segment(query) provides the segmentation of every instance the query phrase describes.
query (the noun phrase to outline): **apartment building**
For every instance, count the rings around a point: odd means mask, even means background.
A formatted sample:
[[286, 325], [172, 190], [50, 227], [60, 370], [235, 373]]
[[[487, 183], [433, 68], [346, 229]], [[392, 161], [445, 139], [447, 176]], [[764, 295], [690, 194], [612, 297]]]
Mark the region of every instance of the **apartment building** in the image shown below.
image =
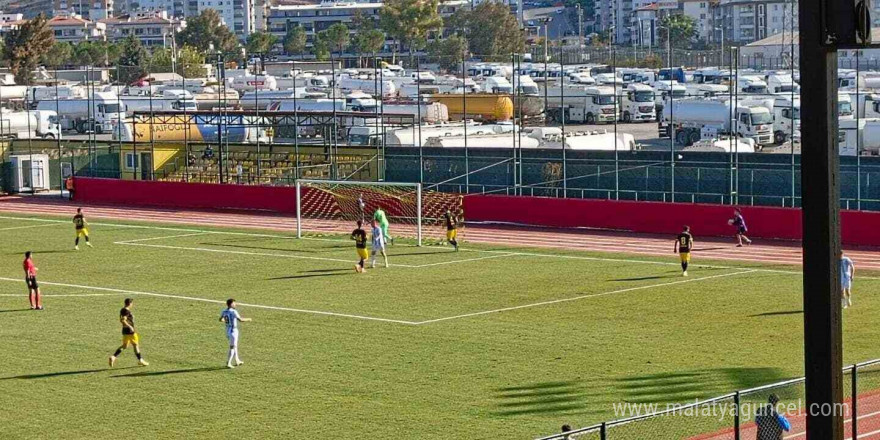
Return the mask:
[[99, 20], [108, 18], [114, 15], [114, 0], [54, 0], [53, 9], [53, 15], [74, 14], [79, 16], [87, 20]]
[[101, 21], [106, 25], [108, 40], [116, 41], [125, 39], [132, 35], [139, 39], [144, 46], [151, 47], [171, 47], [174, 34], [181, 31], [185, 28], [185, 21], [169, 16], [167, 11], [140, 11], [126, 15]]
[[102, 41], [106, 40], [106, 24], [99, 22], [88, 20], [76, 14], [70, 14], [66, 15], [58, 15], [49, 20], [47, 24], [53, 32], [56, 41], [74, 43], [90, 40]]

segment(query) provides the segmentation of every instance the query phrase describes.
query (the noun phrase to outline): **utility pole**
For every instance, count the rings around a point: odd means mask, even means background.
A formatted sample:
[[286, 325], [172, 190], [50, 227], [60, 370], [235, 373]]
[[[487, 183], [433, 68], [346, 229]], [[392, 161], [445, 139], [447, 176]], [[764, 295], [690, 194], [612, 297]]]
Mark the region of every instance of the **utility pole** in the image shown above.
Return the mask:
[[578, 29], [579, 47], [584, 47], [583, 32], [583, 10], [580, 4], [576, 4], [578, 19]]

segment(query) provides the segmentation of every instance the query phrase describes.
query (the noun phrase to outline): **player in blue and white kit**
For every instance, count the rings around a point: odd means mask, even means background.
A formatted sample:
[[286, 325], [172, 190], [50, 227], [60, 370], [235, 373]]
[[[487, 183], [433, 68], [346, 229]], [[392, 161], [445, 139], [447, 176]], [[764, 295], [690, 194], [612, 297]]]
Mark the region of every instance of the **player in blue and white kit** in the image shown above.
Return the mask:
[[[230, 369], [243, 364], [238, 355], [239, 322], [248, 322], [252, 319], [242, 317], [236, 309], [236, 304], [234, 299], [231, 298], [226, 301], [227, 307], [221, 314], [220, 321], [225, 323], [227, 338], [229, 341], [229, 352], [227, 366]], [[232, 363], [234, 359], [235, 364]]]
[[375, 262], [377, 254], [381, 252], [385, 262], [385, 267], [388, 268], [388, 259], [385, 246], [385, 239], [383, 231], [375, 220], [373, 219], [371, 231], [372, 238], [371, 261], [370, 259], [371, 268], [375, 268]]
[[840, 273], [842, 293], [842, 306], [845, 308], [852, 306], [851, 295], [851, 291], [855, 268], [852, 260], [846, 255], [842, 254], [840, 264]]

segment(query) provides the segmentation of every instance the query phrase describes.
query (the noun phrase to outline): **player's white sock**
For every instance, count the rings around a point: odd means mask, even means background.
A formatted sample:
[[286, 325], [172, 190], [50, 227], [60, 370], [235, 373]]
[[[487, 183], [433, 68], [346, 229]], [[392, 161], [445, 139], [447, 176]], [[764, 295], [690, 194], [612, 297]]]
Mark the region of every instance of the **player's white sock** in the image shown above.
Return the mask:
[[238, 356], [237, 355], [236, 351], [234, 348], [230, 348], [229, 352], [227, 365], [231, 367], [233, 364], [233, 359]]
[[848, 296], [847, 298], [847, 302], [848, 306], [852, 306], [851, 296]]
[[383, 255], [384, 259], [385, 267], [386, 268], [389, 266], [388, 261], [387, 255]]

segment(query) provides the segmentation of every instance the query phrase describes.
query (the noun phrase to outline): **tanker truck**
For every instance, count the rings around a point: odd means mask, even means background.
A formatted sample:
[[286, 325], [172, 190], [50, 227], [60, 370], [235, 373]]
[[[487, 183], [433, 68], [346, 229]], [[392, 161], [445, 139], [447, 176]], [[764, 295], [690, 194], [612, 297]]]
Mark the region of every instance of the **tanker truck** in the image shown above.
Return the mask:
[[127, 121], [121, 125], [119, 130], [113, 132], [113, 140], [127, 142], [195, 142], [216, 143], [220, 141], [232, 143], [241, 143], [272, 142], [272, 132], [271, 128], [266, 128], [268, 122], [264, 117], [230, 115], [220, 117], [202, 114], [192, 115], [177, 114], [170, 116], [166, 115], [146, 118], [146, 121], [139, 119], [137, 125], [131, 121]]
[[0, 137], [10, 137], [18, 139], [33, 139], [37, 138], [48, 139], [59, 139], [61, 135], [58, 123], [57, 113], [53, 111], [26, 111], [12, 112], [2, 111], [0, 114]]
[[502, 95], [478, 93], [479, 94], [440, 94], [432, 95], [427, 99], [431, 102], [438, 102], [443, 104], [447, 107], [449, 115], [451, 119], [460, 120], [464, 118], [482, 121], [509, 121], [513, 116], [513, 103], [510, 97], [506, 95]]
[[39, 111], [57, 111], [60, 128], [64, 130], [75, 130], [81, 134], [93, 130], [98, 134], [111, 133], [116, 125], [125, 118], [125, 106], [116, 94], [111, 92], [95, 92], [88, 98], [72, 98], [56, 99], [40, 101], [35, 108]]
[[703, 138], [702, 131], [709, 130], [720, 135], [736, 135], [753, 139], [758, 146], [772, 145], [774, 140], [773, 129], [773, 115], [766, 107], [756, 105], [752, 106], [728, 100], [697, 99], [673, 100], [671, 105], [664, 106], [661, 122], [661, 131], [665, 131], [668, 136], [671, 132], [679, 145], [690, 146]]

